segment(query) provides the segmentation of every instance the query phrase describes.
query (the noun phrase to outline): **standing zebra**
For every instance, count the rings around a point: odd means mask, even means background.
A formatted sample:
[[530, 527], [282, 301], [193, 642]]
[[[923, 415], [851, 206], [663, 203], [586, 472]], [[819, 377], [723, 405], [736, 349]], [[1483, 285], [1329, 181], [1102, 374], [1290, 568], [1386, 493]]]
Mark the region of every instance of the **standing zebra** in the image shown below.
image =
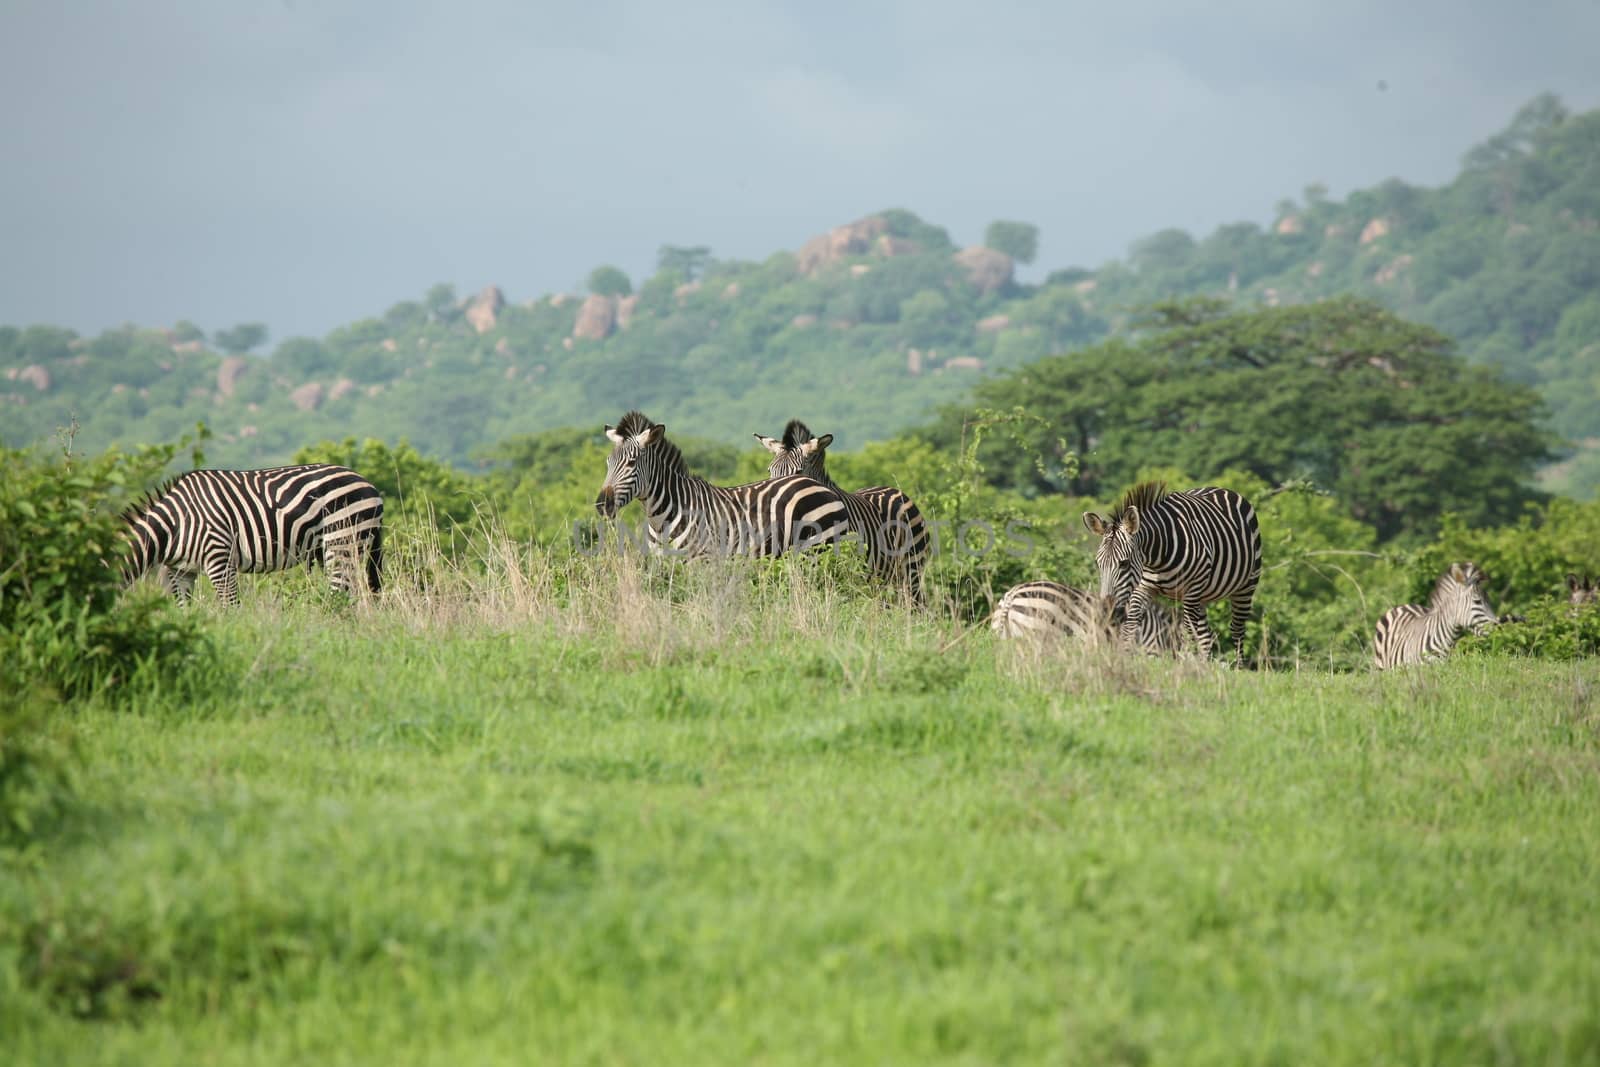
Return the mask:
[[786, 424], [782, 440], [753, 434], [774, 455], [769, 466], [769, 480], [801, 474], [824, 484], [837, 493], [847, 510], [850, 526], [866, 546], [869, 563], [875, 573], [909, 589], [914, 599], [921, 599], [920, 580], [929, 550], [929, 534], [919, 509], [905, 493], [893, 487], [875, 486], [852, 492], [840, 489], [827, 473], [824, 453], [834, 438], [830, 433], [817, 438], [801, 420], [793, 419]]
[[[990, 617], [990, 628], [1003, 638], [1065, 635], [1081, 637], [1094, 636], [1107, 642], [1116, 638], [1125, 613], [1118, 607], [1107, 610], [1104, 601], [1083, 590], [1051, 581], [1040, 580], [1023, 583], [1008, 590], [1000, 599]], [[1138, 623], [1137, 640], [1139, 649], [1151, 653], [1176, 653], [1182, 646], [1181, 624], [1177, 613], [1164, 605], [1151, 601]]]
[[1581, 577], [1575, 573], [1568, 573], [1567, 579], [1571, 609], [1574, 614], [1586, 607], [1600, 603], [1600, 581], [1588, 576]]
[[595, 503], [601, 516], [612, 519], [636, 496], [644, 507], [652, 549], [691, 556], [775, 555], [835, 542], [850, 535], [848, 516], [837, 494], [824, 484], [802, 476], [721, 488], [687, 472], [681, 451], [664, 437], [665, 425], [655, 424], [638, 411], [629, 411], [614, 428], [607, 425], [604, 432], [615, 445], [607, 461], [606, 477]]
[[1216, 640], [1206, 619], [1206, 606], [1216, 600], [1229, 599], [1231, 610], [1230, 633], [1238, 662], [1244, 662], [1244, 631], [1263, 564], [1257, 515], [1249, 502], [1231, 490], [1208, 486], [1170, 494], [1163, 482], [1145, 482], [1131, 488], [1108, 518], [1089, 511], [1082, 517], [1087, 528], [1101, 539], [1096, 551], [1102, 597], [1110, 597], [1126, 611], [1119, 631], [1125, 644], [1132, 644], [1138, 637], [1151, 597], [1157, 594], [1180, 601], [1184, 625], [1202, 656], [1209, 656]]
[[364, 556], [367, 586], [374, 594], [381, 589], [383, 501], [376, 487], [350, 469], [322, 463], [251, 470], [198, 470], [181, 474], [123, 514], [129, 550], [122, 574], [129, 583], [158, 567], [163, 587], [181, 603], [189, 600], [198, 573], [206, 574], [223, 603], [238, 605], [238, 574], [279, 571], [303, 562], [323, 564], [333, 588], [352, 593], [359, 580], [359, 559]]
[[1422, 662], [1446, 656], [1466, 631], [1481, 635], [1500, 621], [1490, 607], [1483, 590], [1484, 574], [1471, 562], [1452, 564], [1436, 583], [1426, 608], [1411, 603], [1391, 608], [1377, 622], [1374, 645], [1375, 663], [1378, 670]]

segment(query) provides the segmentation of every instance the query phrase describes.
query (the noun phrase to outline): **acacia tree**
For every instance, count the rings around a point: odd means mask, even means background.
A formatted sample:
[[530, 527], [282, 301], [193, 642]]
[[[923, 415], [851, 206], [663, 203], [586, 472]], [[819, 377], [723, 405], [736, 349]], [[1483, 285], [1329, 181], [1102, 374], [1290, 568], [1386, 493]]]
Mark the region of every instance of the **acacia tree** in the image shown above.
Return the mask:
[[269, 337], [267, 327], [261, 323], [241, 323], [230, 329], [216, 331], [213, 339], [217, 346], [229, 354], [242, 354], [265, 343]]
[[626, 273], [614, 266], [602, 265], [594, 269], [587, 278], [587, 286], [590, 292], [603, 296], [625, 297], [631, 294], [632, 290], [631, 282]]
[[1038, 242], [1038, 227], [1032, 224], [1018, 221], [997, 220], [990, 223], [985, 232], [984, 243], [986, 247], [1005, 253], [1018, 263], [1029, 264], [1036, 258]]
[[[1003, 410], [1020, 407], [1044, 420], [1030, 445], [1044, 456], [1059, 451], [1062, 442], [1081, 459], [1071, 479], [1051, 477], [1013, 448], [983, 456], [995, 484], [1024, 490], [1110, 496], [1132, 482], [1143, 467], [1175, 467], [1202, 479], [1230, 469], [1247, 471], [1273, 485], [1304, 479], [1334, 494], [1383, 538], [1431, 534], [1447, 511], [1475, 524], [1510, 521], [1535, 494], [1526, 487], [1535, 465], [1548, 458], [1552, 439], [1537, 424], [1543, 406], [1532, 390], [1456, 358], [1445, 335], [1403, 320], [1369, 301], [1345, 298], [1310, 304], [1238, 313], [1221, 301], [1205, 299], [1157, 305], [1146, 313], [1132, 339], [1118, 339], [1032, 364], [978, 386], [976, 405]], [[953, 410], [930, 434], [936, 441], [956, 439], [963, 413]]]

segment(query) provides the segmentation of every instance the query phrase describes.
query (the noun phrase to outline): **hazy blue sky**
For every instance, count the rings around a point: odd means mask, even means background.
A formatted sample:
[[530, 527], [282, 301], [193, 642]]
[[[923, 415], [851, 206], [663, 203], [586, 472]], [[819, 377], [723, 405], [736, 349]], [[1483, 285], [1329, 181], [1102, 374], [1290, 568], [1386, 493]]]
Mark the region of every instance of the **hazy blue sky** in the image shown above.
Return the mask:
[[188, 316], [207, 328], [264, 320], [277, 340], [375, 314], [443, 279], [468, 292], [493, 281], [514, 300], [578, 286], [592, 266], [611, 261], [640, 278], [662, 243], [708, 244], [718, 256], [759, 258], [880, 207], [906, 206], [970, 244], [994, 217], [1030, 220], [1043, 231], [1037, 272], [1119, 256], [1133, 239], [1172, 224], [1202, 235], [1224, 221], [1269, 218], [1274, 202], [1320, 179], [1337, 195], [1393, 175], [1424, 184], [1449, 179], [1466, 149], [1503, 125], [1523, 102], [1548, 88], [1576, 109], [1600, 105], [1600, 2], [1295, 2], [903, 3], [409, 3], [392, 0], [204, 0], [138, 3], [0, 0], [0, 322], [58, 322], [87, 332], [127, 320], [156, 325]]

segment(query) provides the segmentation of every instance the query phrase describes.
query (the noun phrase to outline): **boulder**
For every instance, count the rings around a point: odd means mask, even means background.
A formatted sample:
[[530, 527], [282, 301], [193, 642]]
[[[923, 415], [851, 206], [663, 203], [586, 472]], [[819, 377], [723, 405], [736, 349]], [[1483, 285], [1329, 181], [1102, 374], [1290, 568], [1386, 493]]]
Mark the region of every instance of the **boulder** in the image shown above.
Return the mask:
[[1374, 276], [1374, 281], [1380, 285], [1388, 285], [1396, 279], [1399, 274], [1411, 266], [1414, 261], [1414, 256], [1408, 253], [1401, 255], [1378, 270]]
[[170, 345], [171, 351], [180, 354], [192, 354], [199, 353], [205, 350], [205, 346], [203, 342], [197, 339], [174, 343]]
[[588, 296], [580, 307], [572, 333], [572, 338], [599, 341], [610, 335], [615, 325], [617, 302], [615, 297], [595, 293]]
[[386, 338], [380, 343], [380, 347], [385, 351], [392, 353], [396, 352], [398, 348], [398, 344], [395, 338]]
[[976, 324], [976, 328], [979, 333], [997, 333], [1006, 329], [1012, 324], [1009, 316], [1005, 314], [995, 314], [979, 320]]
[[870, 253], [879, 237], [888, 236], [888, 221], [881, 216], [873, 215], [836, 227], [805, 242], [797, 256], [797, 267], [802, 274], [811, 275], [828, 265], [849, 257]]
[[259, 431], [257, 427], [253, 425], [245, 425], [240, 427], [237, 435], [241, 438], [247, 438], [257, 436]]
[[339, 400], [353, 392], [356, 388], [356, 383], [348, 378], [339, 378], [327, 392], [327, 400], [331, 402]]
[[1387, 219], [1380, 217], [1375, 217], [1368, 222], [1359, 235], [1358, 242], [1361, 246], [1367, 245], [1384, 237], [1390, 232], [1391, 226]]
[[915, 254], [921, 250], [920, 244], [910, 239], [898, 237], [885, 233], [878, 236], [873, 249], [879, 255], [888, 258]]
[[19, 370], [15, 376], [15, 380], [29, 382], [40, 392], [48, 391], [52, 384], [50, 375], [42, 365], [33, 364]]
[[1303, 230], [1302, 222], [1299, 216], [1291, 214], [1285, 216], [1276, 223], [1274, 230], [1278, 235], [1292, 235], [1299, 234]]
[[860, 277], [870, 272], [871, 266], [867, 264], [852, 264], [849, 269], [850, 274], [854, 277]]
[[923, 368], [923, 359], [922, 354], [917, 348], [910, 348], [907, 354], [907, 369], [909, 374], [913, 376], [920, 376]]
[[954, 259], [966, 270], [969, 283], [985, 294], [993, 293], [1011, 282], [1013, 274], [1013, 263], [1011, 257], [1002, 252], [982, 246], [972, 246], [954, 253]]
[[464, 317], [480, 335], [495, 327], [497, 322], [498, 312], [504, 307], [506, 302], [502, 292], [497, 286], [491, 285], [486, 287], [477, 295], [464, 301], [462, 305]]
[[242, 356], [231, 356], [223, 359], [218, 367], [216, 379], [216, 390], [223, 398], [230, 398], [234, 395], [238, 381], [249, 368], [249, 360]]
[[738, 297], [741, 291], [739, 283], [735, 282], [730, 282], [723, 290], [722, 295], [724, 299], [733, 299]]
[[616, 312], [616, 329], [621, 330], [627, 330], [631, 324], [639, 303], [640, 298], [638, 294], [632, 294], [621, 298], [617, 301]]
[[983, 361], [977, 357], [971, 356], [957, 356], [946, 360], [943, 366], [948, 369], [957, 370], [955, 369], [981, 371], [984, 366]]
[[677, 303], [681, 306], [685, 304], [688, 298], [701, 288], [701, 284], [698, 280], [681, 284], [675, 288], [674, 295]]
[[292, 404], [299, 410], [303, 412], [309, 412], [319, 408], [325, 396], [325, 389], [322, 384], [315, 382], [308, 382], [292, 390], [289, 395]]
[[794, 316], [791, 320], [790, 326], [797, 329], [804, 329], [812, 327], [816, 325], [818, 321], [818, 317], [814, 314], [808, 313], [802, 313]]

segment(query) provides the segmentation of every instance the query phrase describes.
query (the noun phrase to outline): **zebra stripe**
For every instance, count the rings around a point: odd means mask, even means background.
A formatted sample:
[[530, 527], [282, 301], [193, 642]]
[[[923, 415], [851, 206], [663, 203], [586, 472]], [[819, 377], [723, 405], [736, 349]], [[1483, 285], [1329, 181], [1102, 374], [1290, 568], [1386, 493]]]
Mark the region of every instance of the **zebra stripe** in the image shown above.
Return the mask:
[[850, 535], [848, 515], [836, 492], [819, 482], [802, 476], [721, 488], [687, 472], [680, 450], [664, 437], [665, 427], [632, 410], [605, 433], [615, 446], [607, 460], [606, 478], [595, 502], [598, 513], [612, 519], [634, 498], [639, 498], [646, 515], [651, 549], [693, 557], [714, 556], [773, 556], [836, 542]]
[[1086, 527], [1101, 540], [1095, 553], [1103, 595], [1126, 607], [1120, 634], [1126, 644], [1136, 640], [1141, 620], [1155, 594], [1179, 601], [1184, 625], [1202, 656], [1209, 656], [1217, 640], [1206, 619], [1206, 605], [1227, 598], [1231, 607], [1230, 634], [1238, 661], [1244, 662], [1244, 631], [1263, 564], [1258, 519], [1251, 504], [1237, 493], [1218, 487], [1203, 487], [1170, 494], [1163, 483], [1147, 482], [1130, 489], [1109, 517], [1089, 512], [1083, 516]]
[[1600, 603], [1600, 581], [1586, 575], [1581, 577], [1575, 573], [1570, 573], [1566, 576], [1569, 592], [1569, 602], [1572, 613], [1576, 614], [1585, 608]]
[[381, 589], [383, 501], [373, 484], [347, 468], [323, 463], [250, 470], [198, 470], [181, 474], [123, 514], [129, 550], [122, 574], [129, 583], [158, 567], [162, 586], [181, 603], [190, 599], [197, 575], [204, 572], [222, 601], [233, 606], [239, 603], [238, 574], [280, 571], [302, 562], [323, 564], [333, 588], [351, 593], [356, 585], [363, 556], [368, 588], [375, 593]]
[[1410, 604], [1393, 607], [1377, 623], [1374, 642], [1375, 668], [1382, 670], [1402, 665], [1416, 664], [1446, 656], [1467, 631], [1482, 634], [1499, 621], [1489, 605], [1483, 590], [1484, 574], [1472, 563], [1454, 563], [1438, 580], [1426, 607]]
[[[1106, 611], [1102, 600], [1083, 590], [1051, 581], [1042, 580], [1023, 583], [1010, 589], [1002, 596], [990, 618], [990, 628], [1003, 638], [1056, 636], [1093, 637], [1109, 642], [1117, 637], [1124, 614], [1119, 610]], [[1177, 612], [1163, 604], [1152, 602], [1137, 624], [1137, 645], [1147, 653], [1177, 653], [1182, 647], [1181, 624]]]
[[851, 530], [864, 542], [872, 572], [891, 582], [905, 585], [915, 599], [921, 600], [921, 577], [930, 550], [930, 537], [920, 510], [906, 494], [894, 487], [876, 486], [854, 491], [841, 490], [826, 471], [825, 452], [834, 439], [830, 433], [817, 438], [801, 420], [790, 420], [781, 439], [753, 434], [774, 456], [769, 465], [769, 480], [803, 475], [822, 483], [837, 493], [847, 512]]

